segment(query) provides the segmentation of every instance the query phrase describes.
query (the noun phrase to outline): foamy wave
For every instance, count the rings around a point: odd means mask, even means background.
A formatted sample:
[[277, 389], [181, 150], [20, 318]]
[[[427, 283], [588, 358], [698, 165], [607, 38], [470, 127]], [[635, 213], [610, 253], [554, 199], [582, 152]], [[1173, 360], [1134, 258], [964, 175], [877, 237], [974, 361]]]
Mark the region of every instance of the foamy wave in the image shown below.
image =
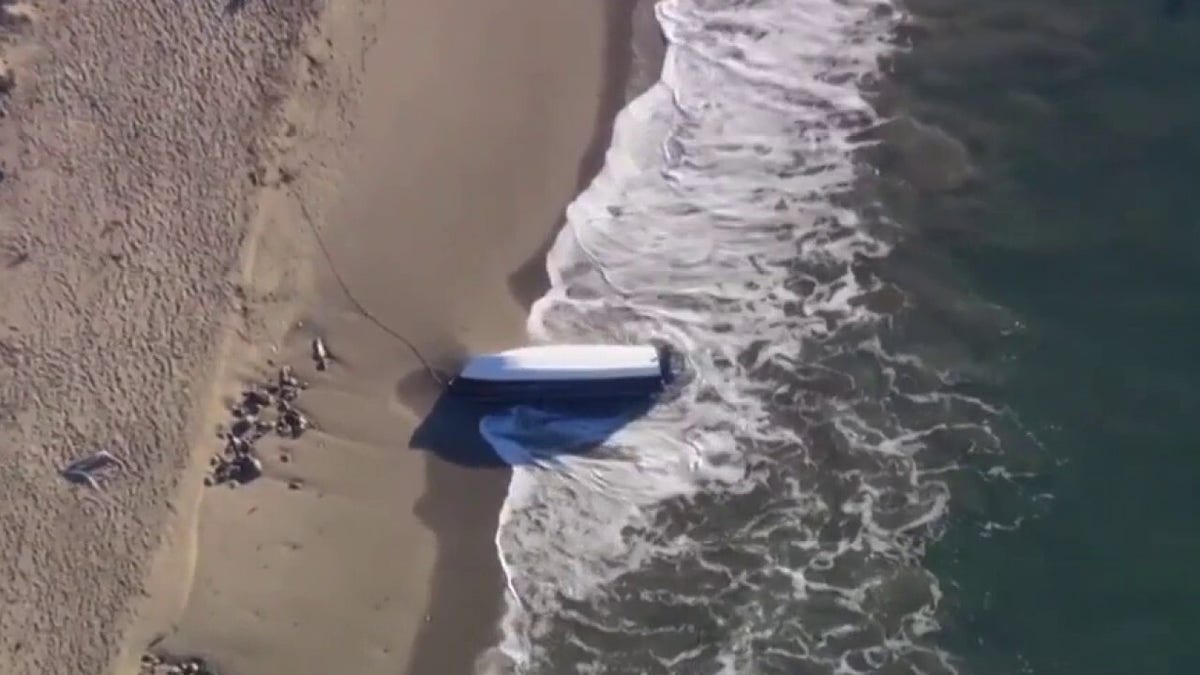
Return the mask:
[[[814, 0], [663, 0], [656, 13], [670, 44], [661, 81], [620, 113], [603, 171], [568, 209], [568, 221], [547, 257], [551, 290], [532, 307], [528, 332], [539, 341], [670, 342], [686, 354], [691, 378], [679, 394], [633, 422], [585, 424], [568, 416], [526, 408], [483, 421], [482, 431], [515, 468], [496, 540], [510, 589], [499, 652], [516, 672], [865, 672], [892, 664], [927, 673], [954, 672], [947, 656], [932, 643], [941, 593], [936, 579], [920, 566], [924, 546], [942, 527], [951, 489], [943, 477], [1000, 444], [1002, 411], [947, 387], [947, 375], [879, 337], [891, 318], [869, 309], [868, 297], [884, 285], [859, 264], [889, 253], [882, 226], [839, 204], [860, 178], [861, 132], [880, 122], [859, 88], [888, 52], [893, 15], [877, 2]], [[583, 454], [568, 448], [595, 443], [601, 446]]]

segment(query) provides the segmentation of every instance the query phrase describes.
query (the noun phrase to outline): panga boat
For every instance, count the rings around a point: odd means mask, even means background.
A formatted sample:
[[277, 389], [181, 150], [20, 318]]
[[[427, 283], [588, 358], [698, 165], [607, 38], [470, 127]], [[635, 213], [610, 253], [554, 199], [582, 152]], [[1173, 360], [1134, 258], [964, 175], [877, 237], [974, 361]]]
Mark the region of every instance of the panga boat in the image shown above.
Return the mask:
[[471, 358], [458, 375], [448, 383], [448, 392], [459, 396], [490, 399], [532, 399], [548, 400], [650, 396], [660, 393], [673, 378], [669, 348], [664, 347], [609, 345], [549, 345], [520, 348]]

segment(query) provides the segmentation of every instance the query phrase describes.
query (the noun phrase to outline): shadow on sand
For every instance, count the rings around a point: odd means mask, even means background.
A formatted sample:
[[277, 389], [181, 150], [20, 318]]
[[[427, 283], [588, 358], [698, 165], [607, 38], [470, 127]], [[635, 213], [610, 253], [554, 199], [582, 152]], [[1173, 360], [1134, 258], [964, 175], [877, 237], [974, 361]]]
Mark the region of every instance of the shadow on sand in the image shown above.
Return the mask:
[[[534, 463], [565, 454], [583, 454], [597, 447], [627, 424], [645, 414], [654, 403], [653, 399], [521, 406], [505, 403], [466, 400], [441, 392], [432, 403], [410, 439], [410, 448], [433, 454], [426, 464], [426, 490], [415, 509], [417, 516], [437, 535], [437, 562], [426, 623], [419, 634], [407, 672], [414, 674], [437, 673], [469, 673], [480, 651], [495, 642], [496, 621], [501, 615], [504, 584], [494, 540], [499, 517], [507, 491], [512, 464]], [[503, 459], [492, 443], [510, 448]], [[426, 377], [422, 371], [410, 376], [416, 382]], [[487, 428], [490, 441], [480, 429]]]
[[437, 400], [410, 439], [411, 448], [430, 452], [446, 462], [469, 468], [498, 468], [536, 464], [563, 455], [589, 453], [630, 422], [646, 414], [655, 402], [652, 398], [629, 400], [596, 400], [561, 402], [484, 402], [463, 399], [444, 393]]

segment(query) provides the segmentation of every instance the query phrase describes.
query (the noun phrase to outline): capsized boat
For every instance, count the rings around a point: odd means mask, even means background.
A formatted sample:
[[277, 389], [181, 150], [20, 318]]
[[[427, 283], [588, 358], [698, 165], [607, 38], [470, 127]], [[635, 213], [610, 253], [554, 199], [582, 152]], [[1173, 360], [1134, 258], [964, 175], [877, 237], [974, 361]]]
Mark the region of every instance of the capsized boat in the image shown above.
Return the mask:
[[526, 347], [472, 357], [457, 376], [448, 383], [448, 391], [454, 395], [472, 398], [556, 400], [594, 398], [618, 398], [652, 396], [663, 391], [674, 377], [669, 347], [649, 345], [551, 345]]

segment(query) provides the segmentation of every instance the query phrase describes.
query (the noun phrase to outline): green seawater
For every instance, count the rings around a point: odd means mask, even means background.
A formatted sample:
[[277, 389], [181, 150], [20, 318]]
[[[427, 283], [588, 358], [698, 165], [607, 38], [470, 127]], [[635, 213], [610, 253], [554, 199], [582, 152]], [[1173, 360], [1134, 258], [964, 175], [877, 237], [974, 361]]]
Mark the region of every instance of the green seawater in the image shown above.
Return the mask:
[[[918, 227], [921, 257], [939, 260], [939, 274], [978, 302], [1004, 309], [1022, 328], [1002, 346], [983, 348], [979, 358], [997, 373], [988, 398], [1009, 407], [1044, 453], [1034, 476], [1003, 495], [953, 512], [947, 533], [928, 553], [929, 566], [943, 583], [942, 642], [966, 673], [1177, 675], [1200, 673], [1200, 3], [1126, 0], [912, 0], [907, 50], [893, 65], [896, 105], [959, 142], [974, 169], [970, 180], [932, 190], [897, 193], [891, 203], [899, 218]], [[1019, 528], [982, 528], [980, 511], [1000, 511], [1002, 525], [1020, 519]]]

